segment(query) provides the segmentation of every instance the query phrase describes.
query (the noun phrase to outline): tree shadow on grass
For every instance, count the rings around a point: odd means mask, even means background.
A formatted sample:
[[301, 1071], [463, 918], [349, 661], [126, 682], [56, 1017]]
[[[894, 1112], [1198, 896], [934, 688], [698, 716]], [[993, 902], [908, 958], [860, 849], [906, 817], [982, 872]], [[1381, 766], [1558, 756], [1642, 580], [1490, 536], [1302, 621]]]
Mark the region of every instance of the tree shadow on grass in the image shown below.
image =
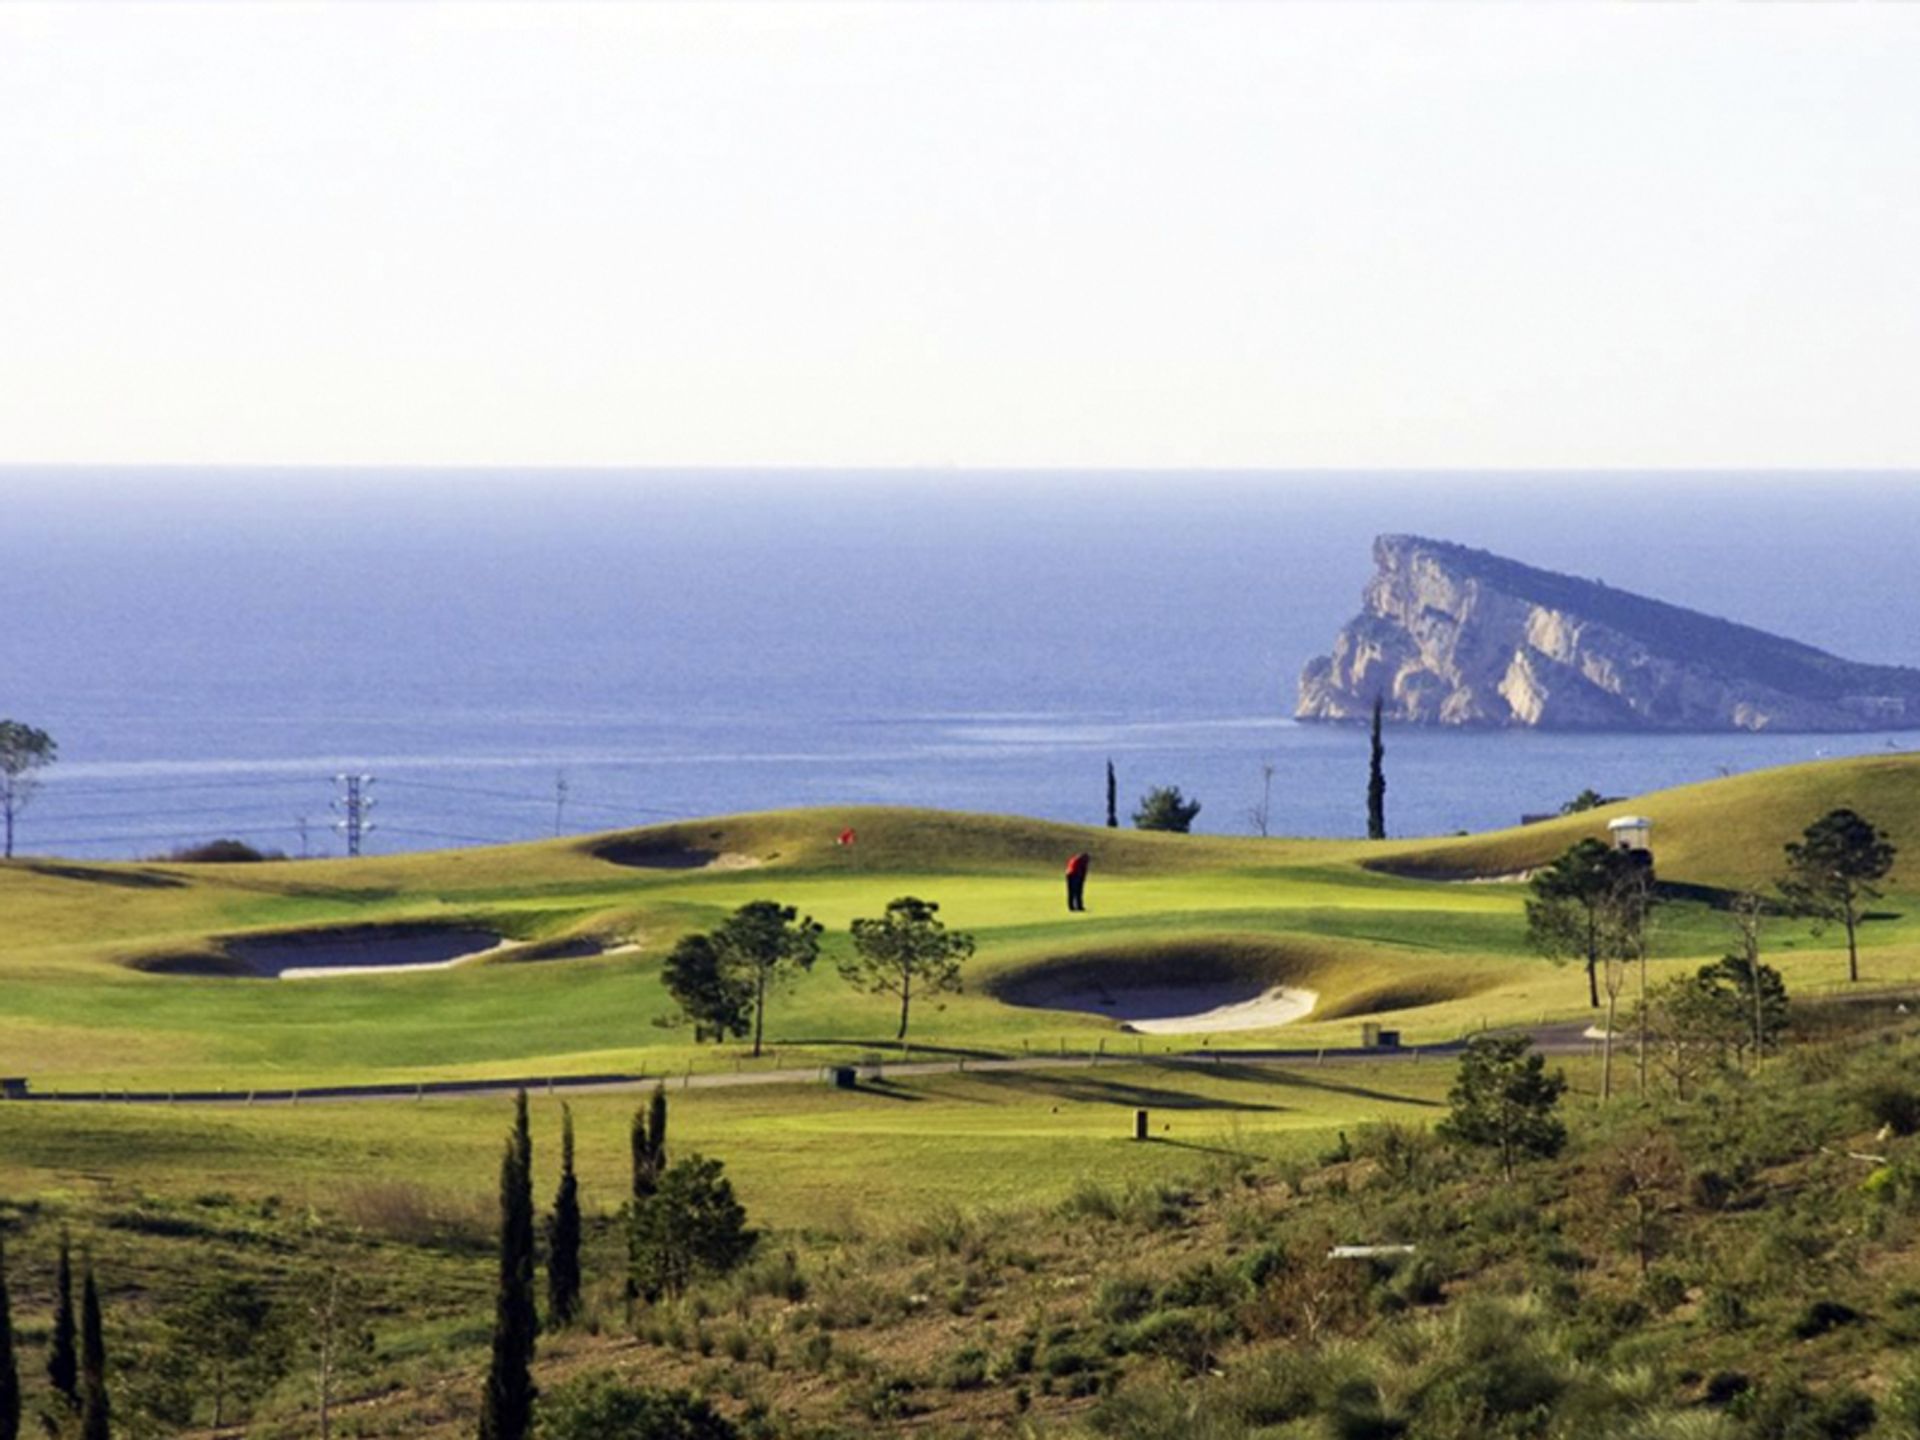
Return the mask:
[[985, 1060], [1006, 1058], [1004, 1052], [986, 1049], [885, 1040], [853, 1039], [841, 1037], [799, 1038], [782, 1037], [778, 1042], [779, 1047], [837, 1047], [885, 1056], [889, 1063], [908, 1063], [920, 1059], [964, 1059]]
[[1421, 1096], [1399, 1094], [1363, 1085], [1339, 1081], [1294, 1068], [1225, 1063], [1217, 1065], [1207, 1064], [1202, 1067], [1207, 1074], [1242, 1082], [1272, 1086], [1288, 1086], [1318, 1090], [1378, 1101], [1427, 1108], [1445, 1108], [1442, 1102]]
[[970, 1077], [980, 1083], [1009, 1090], [1028, 1092], [1073, 1103], [1113, 1105], [1119, 1107], [1193, 1111], [1210, 1110], [1280, 1112], [1295, 1108], [1267, 1102], [1214, 1097], [1144, 1083], [1098, 1079], [1091, 1075], [1032, 1071], [995, 1071], [978, 1073]]
[[884, 1077], [878, 1077], [861, 1081], [853, 1087], [837, 1092], [844, 1094], [864, 1095], [877, 1098], [916, 1103], [923, 1101], [928, 1097], [903, 1089], [898, 1082]]
[[87, 867], [35, 861], [24, 867], [33, 873], [55, 878], [119, 888], [150, 889], [185, 888], [187, 880], [162, 872], [148, 871], [114, 871], [98, 870]]

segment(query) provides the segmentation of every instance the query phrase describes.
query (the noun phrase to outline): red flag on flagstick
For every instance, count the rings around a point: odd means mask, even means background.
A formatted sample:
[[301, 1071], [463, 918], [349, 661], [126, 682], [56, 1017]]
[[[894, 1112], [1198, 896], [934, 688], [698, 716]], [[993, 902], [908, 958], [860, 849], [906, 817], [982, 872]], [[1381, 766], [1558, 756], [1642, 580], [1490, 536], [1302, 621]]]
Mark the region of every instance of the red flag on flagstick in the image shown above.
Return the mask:
[[850, 847], [854, 845], [856, 837], [855, 832], [851, 827], [841, 830], [837, 838], [837, 844], [843, 847]]

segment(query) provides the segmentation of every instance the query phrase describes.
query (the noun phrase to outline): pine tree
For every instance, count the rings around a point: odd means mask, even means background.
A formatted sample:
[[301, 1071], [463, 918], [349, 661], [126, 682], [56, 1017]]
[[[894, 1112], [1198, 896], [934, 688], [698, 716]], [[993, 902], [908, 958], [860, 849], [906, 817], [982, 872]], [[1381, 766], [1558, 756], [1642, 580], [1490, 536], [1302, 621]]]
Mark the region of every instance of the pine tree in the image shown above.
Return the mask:
[[491, 1363], [485, 1390], [479, 1433], [481, 1440], [526, 1440], [531, 1431], [536, 1388], [531, 1375], [537, 1329], [534, 1295], [534, 1210], [531, 1189], [531, 1141], [525, 1090], [516, 1095], [516, 1122], [503, 1154], [500, 1185], [501, 1220], [499, 1281]]
[[106, 1362], [101, 1304], [92, 1265], [89, 1259], [84, 1270], [81, 1322], [80, 1388], [81, 1404], [80, 1440], [110, 1440], [110, 1408], [106, 1377]]
[[0, 1243], [0, 1440], [18, 1440], [21, 1409], [20, 1383], [14, 1348], [9, 1294], [7, 1288], [4, 1263], [4, 1246]]
[[1108, 828], [1118, 828], [1117, 805], [1117, 779], [1114, 764], [1110, 758], [1106, 763], [1106, 824]]
[[1382, 699], [1376, 695], [1372, 710], [1370, 756], [1370, 769], [1367, 799], [1367, 837], [1371, 840], [1386, 839], [1385, 812], [1386, 781], [1383, 768], [1384, 748], [1382, 737]]
[[77, 1413], [80, 1407], [77, 1331], [73, 1295], [70, 1238], [63, 1230], [59, 1248], [56, 1279], [56, 1307], [47, 1363], [47, 1372], [50, 1385], [69, 1410]]
[[562, 1169], [549, 1230], [548, 1289], [550, 1321], [556, 1327], [568, 1326], [576, 1319], [580, 1308], [581, 1278], [580, 1250], [582, 1226], [574, 1159], [575, 1139], [570, 1107], [562, 1105]]

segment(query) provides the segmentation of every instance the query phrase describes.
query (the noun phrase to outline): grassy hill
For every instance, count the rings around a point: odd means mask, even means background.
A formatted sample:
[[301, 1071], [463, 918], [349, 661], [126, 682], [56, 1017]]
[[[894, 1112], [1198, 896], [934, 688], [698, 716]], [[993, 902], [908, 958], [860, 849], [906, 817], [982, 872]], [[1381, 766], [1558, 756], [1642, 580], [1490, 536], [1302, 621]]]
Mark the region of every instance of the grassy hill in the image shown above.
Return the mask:
[[[1676, 789], [1531, 827], [1449, 840], [1366, 842], [1234, 839], [1103, 830], [1014, 818], [875, 808], [754, 814], [530, 845], [321, 862], [109, 865], [23, 859], [0, 866], [0, 972], [7, 984], [0, 1053], [43, 1086], [255, 1086], [498, 1075], [731, 1068], [744, 1063], [734, 1047], [699, 1047], [675, 1027], [656, 970], [675, 939], [758, 897], [796, 904], [828, 927], [824, 962], [772, 1007], [769, 1034], [784, 1064], [843, 1058], [891, 1039], [888, 1004], [847, 988], [834, 971], [851, 920], [909, 892], [940, 902], [944, 919], [981, 941], [966, 993], [918, 1012], [910, 1038], [919, 1044], [1006, 1055], [1040, 1047], [1094, 1050], [1119, 1038], [1118, 1024], [1098, 1015], [1020, 1005], [1019, 976], [1037, 967], [1137, 975], [1202, 950], [1322, 994], [1322, 1004], [1300, 1025], [1212, 1043], [1350, 1044], [1359, 1017], [1379, 1018], [1421, 1041], [1448, 1039], [1485, 1024], [1580, 1018], [1583, 994], [1573, 975], [1526, 952], [1519, 884], [1458, 882], [1513, 876], [1629, 811], [1651, 816], [1662, 878], [1704, 886], [1764, 885], [1777, 868], [1781, 845], [1828, 807], [1851, 804], [1889, 830], [1903, 851], [1887, 900], [1865, 932], [1870, 978], [1895, 981], [1917, 973], [1914, 910], [1902, 897], [1920, 889], [1920, 757], [1892, 756], [1791, 767]], [[481, 929], [515, 944], [454, 970], [293, 983], [250, 978], [232, 956], [245, 942], [396, 923]], [[1654, 947], [1670, 967], [1720, 953], [1724, 927], [1704, 904], [1665, 906]], [[1820, 986], [1838, 979], [1837, 942], [1783, 921], [1770, 941], [1796, 984]], [[1084, 847], [1094, 855], [1088, 914], [1065, 913], [1059, 876], [1064, 856]]]
[[[1863, 935], [1864, 989], [1920, 982], [1920, 756], [1799, 766], [1634, 798], [1619, 807], [1491, 835], [1372, 843], [1146, 835], [999, 817], [874, 808], [747, 815], [520, 846], [320, 863], [99, 865], [26, 858], [0, 866], [0, 1070], [46, 1088], [250, 1087], [623, 1071], [673, 1076], [674, 1150], [721, 1155], [767, 1240], [756, 1272], [625, 1324], [617, 1281], [631, 1092], [573, 1096], [590, 1222], [594, 1327], [543, 1341], [543, 1385], [609, 1366], [706, 1390], [774, 1438], [888, 1433], [1013, 1434], [1032, 1421], [1056, 1436], [1629, 1435], [1778, 1440], [1706, 1396], [1723, 1370], [1782, 1412], [1844, 1402], [1850, 1385], [1889, 1405], [1920, 1274], [1906, 1199], [1907, 1142], [1871, 1132], [1855, 1101], [1870, 1078], [1910, 1066], [1916, 1041], [1892, 1006], [1752, 1080], [1726, 1077], [1710, 1106], [1596, 1112], [1594, 1066], [1574, 1059], [1575, 1155], [1503, 1199], [1483, 1167], [1438, 1153], [1424, 1134], [1453, 1078], [1448, 1062], [1273, 1063], [1235, 1052], [1351, 1044], [1364, 1017], [1398, 1026], [1419, 1045], [1500, 1024], [1589, 1019], [1582, 976], [1527, 952], [1520, 885], [1508, 879], [1627, 811], [1652, 816], [1662, 878], [1702, 888], [1764, 884], [1788, 839], [1829, 807], [1851, 804], [1893, 834], [1902, 860]], [[376, 1359], [353, 1407], [353, 1434], [467, 1434], [487, 1334], [490, 1209], [505, 1102], [466, 1099], [279, 1106], [0, 1105], [0, 1207], [20, 1317], [45, 1311], [52, 1239], [65, 1226], [101, 1261], [131, 1412], [179, 1297], [216, 1269], [295, 1295], [328, 1263], [360, 1273], [377, 1294]], [[910, 1039], [919, 1056], [1104, 1057], [1098, 1065], [895, 1077], [847, 1092], [812, 1083], [686, 1089], [686, 1076], [893, 1056], [893, 1003], [849, 989], [835, 971], [850, 920], [911, 892], [980, 940], [964, 993], [916, 1009]], [[772, 1005], [767, 1058], [690, 1042], [658, 980], [673, 940], [763, 896], [800, 906], [828, 927], [823, 962]], [[1136, 985], [1304, 986], [1320, 998], [1302, 1022], [1192, 1040], [1128, 1035], [1112, 1017], [1053, 1008], [1069, 992]], [[253, 977], [245, 957], [278, 938], [436, 926], [482, 932], [510, 943], [455, 969], [295, 982]], [[1678, 1145], [1657, 1273], [1644, 1278], [1620, 1243], [1622, 1180], [1650, 1129]], [[1698, 897], [1660, 907], [1653, 977], [1685, 972], [1726, 948], [1724, 919]], [[1844, 988], [1839, 940], [1780, 919], [1765, 944], [1801, 1000]], [[1433, 1264], [1411, 1277], [1326, 1271], [1327, 1242], [1386, 1238], [1421, 1244]], [[1490, 1353], [1520, 1354], [1534, 1420], [1471, 1411]], [[292, 1379], [264, 1402], [267, 1436], [310, 1434], [305, 1388]], [[559, 1099], [535, 1091], [538, 1196], [552, 1194]], [[1086, 914], [1066, 913], [1060, 870], [1080, 848], [1095, 856]], [[1869, 1318], [1791, 1340], [1817, 1299]], [[1734, 1200], [1688, 1200], [1691, 1174], [1722, 1170]], [[1896, 1176], [1868, 1195], [1857, 1155], [1887, 1157]], [[25, 1371], [37, 1376], [44, 1329], [24, 1320]], [[1153, 1144], [1129, 1140], [1135, 1108], [1151, 1114]], [[1330, 1305], [1311, 1336], [1295, 1329], [1302, 1307]]]

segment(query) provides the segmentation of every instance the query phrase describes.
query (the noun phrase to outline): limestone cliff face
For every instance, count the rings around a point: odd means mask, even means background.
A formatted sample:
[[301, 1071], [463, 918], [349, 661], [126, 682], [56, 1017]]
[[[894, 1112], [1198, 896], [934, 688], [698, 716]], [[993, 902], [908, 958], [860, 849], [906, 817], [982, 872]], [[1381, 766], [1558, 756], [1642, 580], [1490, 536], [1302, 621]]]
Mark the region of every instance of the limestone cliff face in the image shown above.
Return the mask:
[[1668, 604], [1452, 544], [1411, 536], [1382, 536], [1374, 544], [1375, 574], [1366, 589], [1362, 612], [1337, 636], [1332, 654], [1311, 660], [1301, 676], [1296, 714], [1306, 720], [1366, 719], [1377, 694], [1393, 720], [1454, 726], [1590, 729], [1848, 731], [1920, 727], [1920, 670], [1851, 663], [1809, 646]]

